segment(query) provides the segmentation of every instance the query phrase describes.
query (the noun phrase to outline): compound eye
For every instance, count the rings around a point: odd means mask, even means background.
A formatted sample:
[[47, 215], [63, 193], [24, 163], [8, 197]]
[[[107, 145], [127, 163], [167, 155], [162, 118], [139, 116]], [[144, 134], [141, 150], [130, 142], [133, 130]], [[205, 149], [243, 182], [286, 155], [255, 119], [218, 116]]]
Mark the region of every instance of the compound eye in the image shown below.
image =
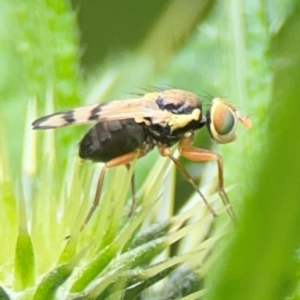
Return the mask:
[[216, 108], [215, 108], [213, 117], [212, 119], [213, 125], [216, 131], [219, 135], [227, 135], [234, 129], [236, 121], [235, 117], [230, 109], [224, 105], [219, 104]]
[[229, 104], [224, 101], [225, 100], [218, 98], [214, 98], [213, 104], [209, 113], [209, 118], [208, 127], [212, 138], [218, 143], [228, 143], [234, 141], [236, 138], [235, 132], [237, 124], [238, 118], [236, 110]]

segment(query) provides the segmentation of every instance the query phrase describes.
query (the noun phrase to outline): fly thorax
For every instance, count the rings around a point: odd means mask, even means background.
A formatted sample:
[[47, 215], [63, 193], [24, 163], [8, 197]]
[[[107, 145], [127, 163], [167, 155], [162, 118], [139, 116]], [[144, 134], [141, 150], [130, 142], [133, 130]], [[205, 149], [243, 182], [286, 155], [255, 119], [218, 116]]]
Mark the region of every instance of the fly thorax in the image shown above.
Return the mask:
[[168, 125], [170, 128], [171, 133], [178, 129], [187, 127], [194, 121], [198, 121], [200, 120], [201, 112], [199, 108], [195, 108], [190, 114], [172, 114], [171, 118], [168, 121]]

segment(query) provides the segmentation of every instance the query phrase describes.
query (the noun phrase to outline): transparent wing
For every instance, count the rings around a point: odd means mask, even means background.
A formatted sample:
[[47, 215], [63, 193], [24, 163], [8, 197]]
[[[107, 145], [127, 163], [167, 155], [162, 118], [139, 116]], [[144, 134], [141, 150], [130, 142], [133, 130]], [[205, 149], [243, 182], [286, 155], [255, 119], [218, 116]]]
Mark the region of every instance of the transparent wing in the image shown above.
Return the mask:
[[80, 107], [65, 111], [55, 113], [39, 118], [32, 123], [33, 129], [49, 129], [72, 125], [86, 124], [93, 122], [99, 122], [132, 118], [139, 120], [143, 118], [151, 118], [153, 124], [163, 122], [171, 117], [171, 113], [165, 110], [161, 110], [156, 102], [158, 93], [151, 93], [139, 98], [123, 100], [116, 100], [111, 102]]

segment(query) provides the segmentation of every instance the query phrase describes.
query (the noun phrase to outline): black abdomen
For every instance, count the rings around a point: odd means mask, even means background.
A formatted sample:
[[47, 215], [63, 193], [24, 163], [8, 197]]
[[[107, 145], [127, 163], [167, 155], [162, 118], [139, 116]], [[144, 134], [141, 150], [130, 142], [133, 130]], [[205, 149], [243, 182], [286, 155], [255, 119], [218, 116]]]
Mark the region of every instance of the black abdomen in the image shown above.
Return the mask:
[[146, 132], [141, 124], [135, 122], [134, 119], [126, 119], [122, 120], [118, 120], [102, 122], [97, 123], [93, 128], [91, 128], [81, 141], [79, 147], [79, 156], [83, 159], [87, 159], [98, 162], [106, 162], [117, 157], [131, 152], [140, 148], [146, 140], [147, 136]]

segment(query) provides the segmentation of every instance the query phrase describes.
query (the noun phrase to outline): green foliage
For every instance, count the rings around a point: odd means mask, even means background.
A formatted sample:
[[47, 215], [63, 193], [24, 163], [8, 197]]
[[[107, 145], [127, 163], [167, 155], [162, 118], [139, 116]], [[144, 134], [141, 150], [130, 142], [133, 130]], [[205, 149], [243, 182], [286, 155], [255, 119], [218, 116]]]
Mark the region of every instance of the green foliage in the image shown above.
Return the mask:
[[[297, 251], [299, 247], [299, 145], [298, 141], [300, 112], [298, 105], [300, 65], [299, 2], [291, 0], [277, 3], [276, 8], [261, 1], [170, 1], [135, 51], [113, 54], [98, 66], [98, 71], [87, 76], [86, 83], [80, 76], [78, 34], [75, 15], [67, 1], [0, 1], [0, 28], [10, 28], [0, 32], [0, 59], [2, 72], [0, 76], [0, 235], [2, 243], [0, 250], [0, 299], [160, 299], [299, 299], [299, 263]], [[151, 84], [160, 88], [172, 86], [192, 91], [202, 96], [205, 111], [209, 105], [210, 95], [225, 96], [244, 113], [249, 113], [253, 123], [251, 130], [239, 130], [237, 142], [221, 147], [224, 158], [225, 181], [231, 201], [240, 221], [236, 229], [232, 225], [218, 196], [214, 194], [216, 182], [216, 167], [213, 163], [206, 166], [190, 163], [185, 165], [194, 177], [201, 177], [200, 187], [220, 216], [214, 221], [197, 195], [188, 196], [188, 187], [175, 172], [175, 168], [171, 162], [154, 152], [137, 162], [130, 171], [123, 168], [109, 170], [100, 204], [88, 225], [80, 233], [80, 227], [92, 203], [98, 172], [98, 165], [80, 164], [75, 154], [79, 136], [86, 132], [84, 126], [43, 132], [33, 132], [29, 125], [37, 116], [55, 110], [84, 104], [82, 97], [87, 89], [86, 103], [125, 97], [127, 92], [141, 92], [140, 86], [151, 90]], [[136, 209], [131, 217], [130, 176], [135, 168], [137, 172], [138, 193]], [[204, 133], [195, 142], [197, 146], [211, 145]], [[174, 206], [174, 198], [181, 204]]]
[[272, 101], [267, 112], [272, 116], [266, 125], [266, 130], [269, 134], [261, 142], [261, 153], [265, 155], [258, 168], [253, 170], [255, 184], [245, 194], [241, 225], [227, 251], [228, 255], [222, 258], [223, 263], [214, 282], [214, 289], [207, 299], [219, 299], [223, 297], [227, 299], [284, 299], [293, 292], [298, 283], [299, 262], [296, 255], [296, 250], [299, 246], [299, 231], [300, 219], [298, 213], [300, 209], [299, 204], [300, 195], [299, 188], [299, 154], [300, 149], [296, 137], [300, 134], [299, 127], [292, 121], [299, 119], [300, 113], [298, 100], [299, 90], [298, 78], [300, 74], [299, 39], [299, 33], [297, 29], [300, 24], [298, 18], [300, 9], [299, 2], [279, 30], [273, 35], [270, 50], [270, 56], [272, 64], [273, 78], [271, 97]]

